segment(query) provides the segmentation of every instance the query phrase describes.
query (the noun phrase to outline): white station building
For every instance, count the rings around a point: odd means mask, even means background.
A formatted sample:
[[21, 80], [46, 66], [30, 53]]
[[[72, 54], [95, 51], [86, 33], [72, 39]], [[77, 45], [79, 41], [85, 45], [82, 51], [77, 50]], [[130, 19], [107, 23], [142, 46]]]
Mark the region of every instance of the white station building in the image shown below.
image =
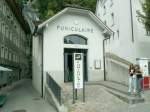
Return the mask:
[[106, 41], [106, 55], [107, 75], [107, 80], [111, 80], [119, 82], [124, 84], [128, 84], [128, 71], [127, 69], [130, 63], [136, 64], [138, 59], [142, 58], [146, 59], [150, 59], [150, 54], [149, 50], [150, 46], [150, 39], [149, 32], [146, 31], [144, 25], [138, 21], [138, 17], [137, 12], [139, 9], [142, 13], [142, 7], [140, 1], [141, 0], [98, 0], [97, 3], [96, 15], [111, 29], [112, 29], [114, 33], [109, 40]]
[[45, 86], [46, 80], [46, 72], [48, 72], [51, 77], [58, 83], [61, 85], [62, 83], [66, 82], [70, 82], [72, 81], [73, 69], [73, 53], [83, 53], [84, 55], [84, 77], [86, 81], [95, 81], [104, 80], [103, 54], [103, 39], [113, 34], [112, 30], [107, 27], [103, 22], [90, 11], [88, 10], [73, 8], [66, 8], [51, 18], [47, 20], [38, 26], [37, 32], [33, 38], [33, 84], [36, 89], [42, 94], [42, 90]]

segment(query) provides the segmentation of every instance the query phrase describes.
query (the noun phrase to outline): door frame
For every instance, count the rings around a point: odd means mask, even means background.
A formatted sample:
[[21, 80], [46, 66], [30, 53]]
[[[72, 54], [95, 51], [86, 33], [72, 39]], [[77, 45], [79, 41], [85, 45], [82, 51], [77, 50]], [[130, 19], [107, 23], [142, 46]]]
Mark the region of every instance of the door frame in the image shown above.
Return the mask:
[[[83, 49], [85, 48], [81, 49], [83, 48], [64, 48], [64, 56], [63, 54], [64, 58], [63, 56], [64, 62], [64, 81], [65, 83], [69, 83], [70, 82], [65, 82], [65, 49], [72, 50], [82, 50], [86, 52], [86, 68], [84, 69], [86, 69], [85, 73], [88, 74], [86, 76], [86, 80], [84, 81], [88, 81], [89, 78], [88, 75], [89, 77], [88, 72], [88, 49]], [[75, 52], [74, 51], [74, 53], [75, 53]], [[71, 52], [71, 54], [72, 54], [72, 53]], [[83, 61], [84, 61], [84, 60], [83, 59]]]

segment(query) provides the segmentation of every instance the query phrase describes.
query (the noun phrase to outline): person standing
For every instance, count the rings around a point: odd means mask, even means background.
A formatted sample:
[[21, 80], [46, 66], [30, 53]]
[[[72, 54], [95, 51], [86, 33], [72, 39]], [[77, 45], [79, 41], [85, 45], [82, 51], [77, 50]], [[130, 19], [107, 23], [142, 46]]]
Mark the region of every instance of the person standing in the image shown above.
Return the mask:
[[135, 69], [133, 64], [132, 63], [129, 67], [129, 83], [128, 94], [130, 95], [132, 90], [133, 84], [133, 76], [135, 72]]
[[141, 83], [143, 78], [142, 75], [142, 70], [141, 72], [140, 68], [138, 64], [135, 68], [135, 74], [137, 78], [137, 90], [139, 91], [137, 91], [140, 96], [142, 90], [142, 86]]

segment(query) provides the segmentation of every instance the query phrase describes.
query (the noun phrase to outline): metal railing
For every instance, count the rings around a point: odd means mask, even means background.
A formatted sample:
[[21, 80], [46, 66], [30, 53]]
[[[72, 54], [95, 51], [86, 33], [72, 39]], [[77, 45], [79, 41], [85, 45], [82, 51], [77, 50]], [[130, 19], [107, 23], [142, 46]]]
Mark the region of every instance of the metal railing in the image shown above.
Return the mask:
[[61, 106], [61, 88], [57, 83], [50, 75], [49, 73], [46, 73], [46, 79], [48, 87], [50, 88], [53, 93], [55, 97]]

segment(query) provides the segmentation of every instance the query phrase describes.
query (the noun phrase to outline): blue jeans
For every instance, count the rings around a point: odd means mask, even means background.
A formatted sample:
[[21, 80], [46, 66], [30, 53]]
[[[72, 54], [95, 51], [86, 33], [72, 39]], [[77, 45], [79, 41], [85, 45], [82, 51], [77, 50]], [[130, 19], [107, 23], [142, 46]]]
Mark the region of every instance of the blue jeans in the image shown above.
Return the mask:
[[130, 93], [132, 91], [133, 83], [133, 76], [129, 76], [129, 85], [128, 92]]
[[141, 77], [142, 78], [137, 78], [137, 89], [139, 93], [142, 91], [142, 87], [141, 82], [143, 78]]
[[137, 79], [136, 75], [133, 75], [133, 85], [134, 89], [133, 87], [133, 92], [136, 92], [137, 90]]

